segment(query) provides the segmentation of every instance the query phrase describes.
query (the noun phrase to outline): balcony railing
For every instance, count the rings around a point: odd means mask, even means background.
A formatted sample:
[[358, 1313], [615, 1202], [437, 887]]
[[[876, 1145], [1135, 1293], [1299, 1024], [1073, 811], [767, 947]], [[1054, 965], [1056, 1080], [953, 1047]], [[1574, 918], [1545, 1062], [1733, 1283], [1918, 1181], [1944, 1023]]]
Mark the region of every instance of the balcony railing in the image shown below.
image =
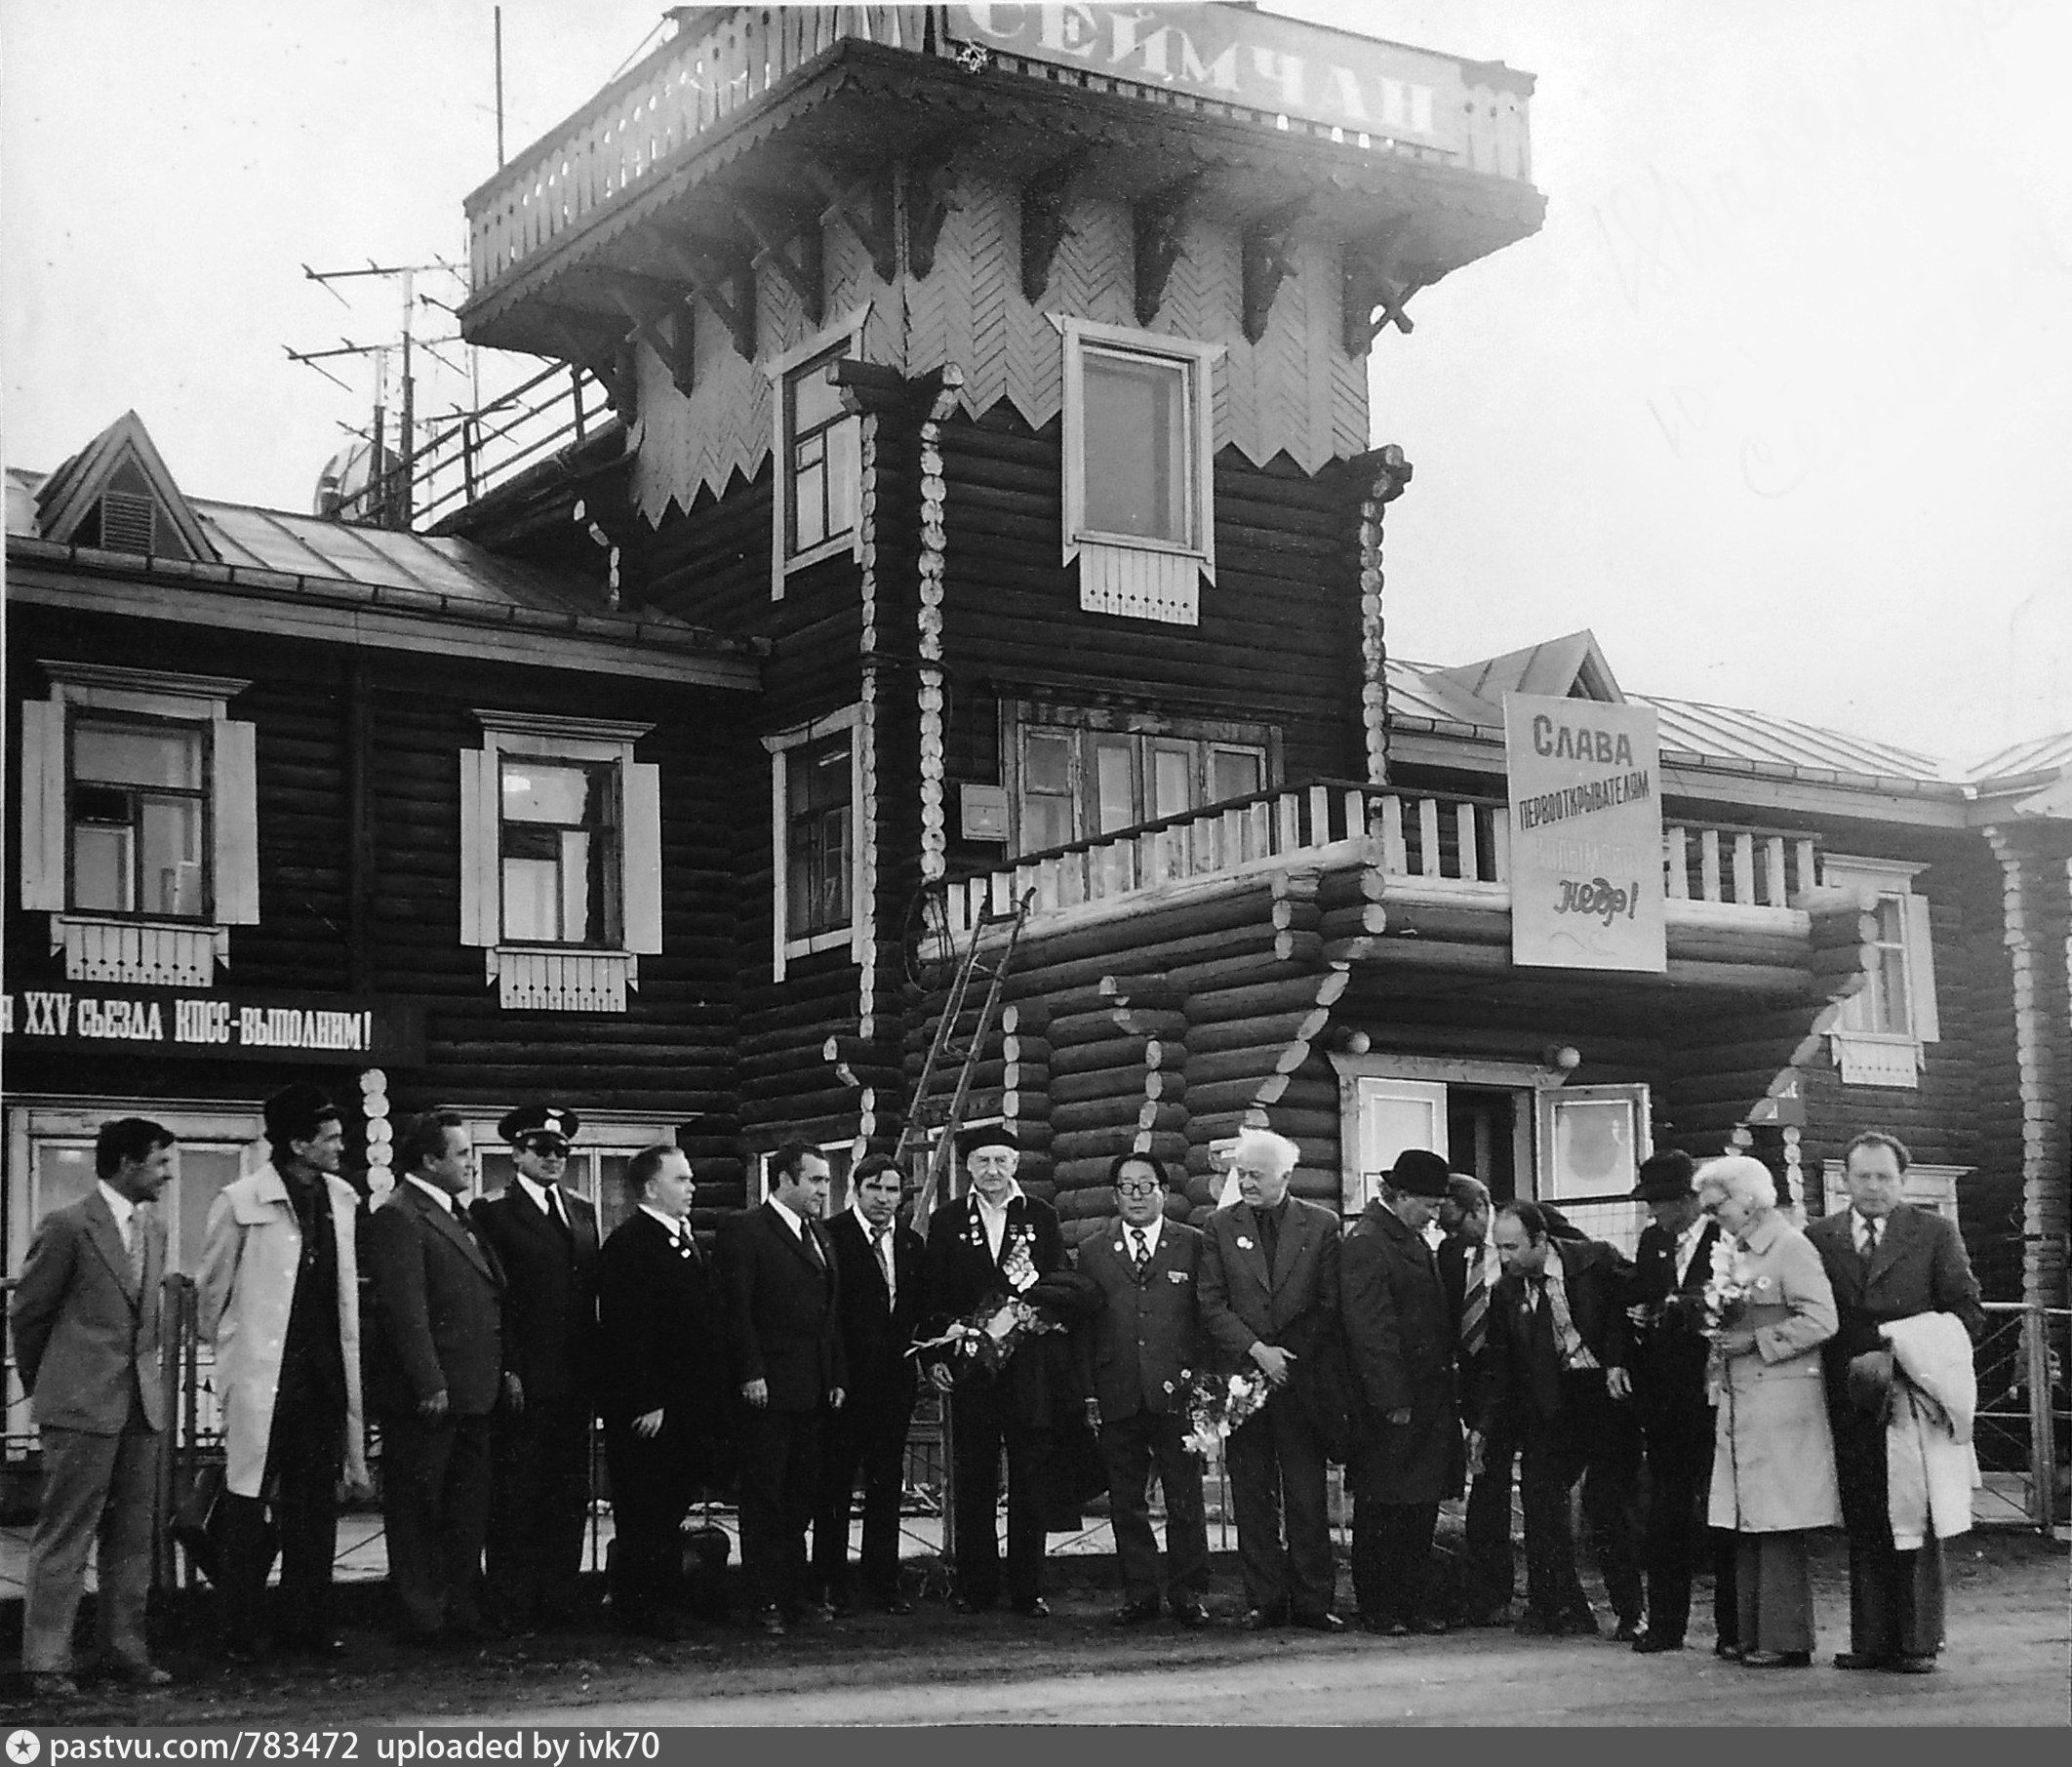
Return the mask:
[[[1291, 866], [1377, 862], [1386, 879], [1495, 900], [1509, 883], [1508, 811], [1502, 799], [1399, 790], [1345, 782], [1318, 782], [1305, 786], [1253, 794], [1022, 858], [1009, 867], [948, 880], [947, 927], [957, 939], [967, 938], [981, 910], [1006, 911], [1025, 893], [1034, 891], [1033, 917]], [[1720, 824], [1677, 823], [1664, 827], [1664, 885], [1669, 899], [1750, 907], [1785, 907], [1815, 883], [1817, 860], [1815, 839], [1802, 833]]]

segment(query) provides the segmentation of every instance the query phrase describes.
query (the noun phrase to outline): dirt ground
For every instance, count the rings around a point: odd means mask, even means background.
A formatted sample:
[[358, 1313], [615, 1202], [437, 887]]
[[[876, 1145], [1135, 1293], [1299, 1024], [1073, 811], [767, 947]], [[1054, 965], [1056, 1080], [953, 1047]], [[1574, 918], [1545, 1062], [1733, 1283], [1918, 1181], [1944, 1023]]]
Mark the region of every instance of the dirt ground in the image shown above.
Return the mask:
[[[1105, 1624], [1116, 1603], [1112, 1559], [1055, 1560], [1051, 1620], [1032, 1623], [1006, 1612], [961, 1619], [931, 1595], [910, 1619], [866, 1614], [770, 1641], [733, 1622], [693, 1626], [677, 1645], [642, 1644], [606, 1630], [515, 1638], [465, 1651], [408, 1650], [381, 1628], [379, 1586], [345, 1589], [348, 1653], [335, 1665], [231, 1669], [217, 1660], [205, 1596], [165, 1616], [160, 1658], [179, 1681], [164, 1693], [138, 1696], [97, 1686], [63, 1712], [31, 1711], [18, 1685], [0, 1697], [0, 1727], [30, 1719], [87, 1725], [590, 1724], [611, 1726], [1012, 1723], [2060, 1725], [2068, 1723], [2068, 1552], [2061, 1544], [1998, 1532], [1951, 1543], [1950, 1646], [1936, 1675], [1849, 1674], [1826, 1666], [1829, 1653], [1847, 1644], [1846, 1578], [1840, 1538], [1822, 1540], [1814, 1564], [1821, 1651], [1813, 1669], [1753, 1671], [1713, 1658], [1701, 1588], [1690, 1651], [1646, 1659], [1610, 1640], [1528, 1639], [1494, 1629], [1401, 1641], [1286, 1631], [1249, 1635], [1226, 1625], [1196, 1634], [1165, 1623], [1119, 1632]], [[1243, 1605], [1233, 1558], [1219, 1555], [1211, 1606], [1232, 1615]], [[1349, 1577], [1340, 1569], [1341, 1607], [1350, 1608]]]

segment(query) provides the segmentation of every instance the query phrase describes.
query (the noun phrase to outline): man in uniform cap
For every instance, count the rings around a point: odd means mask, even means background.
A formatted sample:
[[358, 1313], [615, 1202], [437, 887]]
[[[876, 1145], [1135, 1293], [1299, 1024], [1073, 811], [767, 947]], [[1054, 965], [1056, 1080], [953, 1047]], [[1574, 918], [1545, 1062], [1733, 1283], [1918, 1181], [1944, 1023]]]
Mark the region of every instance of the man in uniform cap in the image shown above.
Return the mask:
[[509, 1404], [495, 1415], [493, 1434], [493, 1503], [488, 1540], [485, 1598], [490, 1617], [509, 1626], [569, 1625], [577, 1616], [578, 1582], [590, 1499], [590, 1429], [596, 1386], [598, 1226], [594, 1207], [562, 1184], [580, 1119], [565, 1106], [532, 1105], [513, 1110], [500, 1120], [498, 1133], [511, 1146], [515, 1177], [500, 1192], [475, 1201], [471, 1213], [504, 1268], [506, 1363], [516, 1382]]
[[1427, 1149], [1405, 1149], [1381, 1181], [1380, 1193], [1348, 1231], [1340, 1253], [1340, 1308], [1354, 1393], [1351, 1479], [1355, 1504], [1352, 1567], [1361, 1622], [1366, 1628], [1394, 1636], [1446, 1630], [1427, 1597], [1429, 1560], [1440, 1504], [1460, 1492], [1464, 1459], [1454, 1379], [1454, 1325], [1438, 1264], [1423, 1234], [1447, 1194], [1451, 1175], [1445, 1158]]
[[[963, 1368], [938, 1353], [926, 1362], [930, 1380], [951, 1399], [958, 1612], [990, 1608], [999, 1597], [1002, 1573], [996, 1524], [999, 1460], [1004, 1444], [1008, 1459], [1007, 1593], [1016, 1610], [1034, 1619], [1049, 1615], [1041, 1588], [1046, 1532], [1043, 1494], [1057, 1392], [1077, 1383], [1059, 1371], [1063, 1333], [1025, 1342], [997, 1376]], [[1015, 1178], [1020, 1150], [1012, 1130], [997, 1125], [971, 1130], [958, 1143], [973, 1186], [965, 1198], [937, 1206], [928, 1225], [923, 1270], [925, 1321], [920, 1336], [931, 1340], [989, 1299], [1024, 1292], [1067, 1262], [1058, 1217], [1047, 1203], [1024, 1194]]]

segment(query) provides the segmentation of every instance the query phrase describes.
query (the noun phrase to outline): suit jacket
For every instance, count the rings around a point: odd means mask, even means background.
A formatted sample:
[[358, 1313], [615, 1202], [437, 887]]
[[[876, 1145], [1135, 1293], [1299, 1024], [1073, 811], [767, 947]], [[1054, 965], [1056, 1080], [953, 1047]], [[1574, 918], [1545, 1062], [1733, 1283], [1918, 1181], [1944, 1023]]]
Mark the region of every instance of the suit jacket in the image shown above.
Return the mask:
[[419, 1402], [444, 1389], [455, 1417], [478, 1417], [492, 1412], [499, 1395], [503, 1366], [503, 1279], [494, 1256], [457, 1210], [448, 1210], [406, 1178], [369, 1217], [367, 1249], [375, 1321], [370, 1338], [368, 1391], [377, 1413], [415, 1414]]
[[1650, 1323], [1634, 1330], [1632, 1371], [1636, 1401], [1645, 1416], [1661, 1417], [1679, 1408], [1704, 1407], [1709, 1345], [1705, 1336], [1701, 1297], [1710, 1277], [1714, 1250], [1724, 1236], [1717, 1223], [1707, 1222], [1702, 1226], [1688, 1271], [1679, 1283], [1676, 1271], [1675, 1236], [1651, 1224], [1641, 1234], [1635, 1255], [1631, 1301], [1649, 1307]]
[[824, 1403], [833, 1389], [846, 1387], [846, 1373], [839, 1320], [839, 1276], [816, 1222], [802, 1221], [803, 1233], [813, 1235], [822, 1254], [817, 1262], [769, 1202], [729, 1220], [719, 1235], [718, 1249], [727, 1299], [736, 1380], [740, 1385], [758, 1379], [767, 1383], [769, 1409], [779, 1412], [809, 1412]]
[[1343, 1457], [1346, 1428], [1346, 1380], [1338, 1322], [1340, 1296], [1340, 1235], [1337, 1216], [1319, 1206], [1290, 1195], [1272, 1270], [1267, 1268], [1256, 1218], [1242, 1200], [1212, 1213], [1205, 1224], [1200, 1290], [1204, 1326], [1215, 1349], [1220, 1374], [1253, 1367], [1251, 1346], [1260, 1342], [1289, 1350], [1295, 1358], [1288, 1389], [1275, 1402], [1293, 1402], [1307, 1412], [1335, 1460]]
[[44, 1216], [32, 1237], [8, 1311], [18, 1363], [36, 1424], [100, 1435], [119, 1434], [130, 1420], [134, 1396], [150, 1429], [163, 1429], [161, 1282], [166, 1265], [166, 1227], [158, 1207], [153, 1207], [148, 1227], [133, 1221], [133, 1229], [145, 1232], [142, 1281], [133, 1285], [129, 1257], [113, 1213], [98, 1185], [85, 1199]]
[[[1572, 1322], [1602, 1369], [1630, 1368], [1632, 1350], [1630, 1325], [1624, 1309], [1629, 1303], [1633, 1266], [1614, 1246], [1586, 1239], [1562, 1241], [1557, 1254], [1563, 1262], [1564, 1283]], [[1522, 1278], [1506, 1274], [1498, 1284], [1492, 1301], [1491, 1344], [1495, 1355], [1493, 1401], [1519, 1419], [1554, 1416], [1566, 1406], [1562, 1398], [1534, 1391], [1532, 1358], [1533, 1314], [1527, 1307], [1529, 1293]], [[1565, 1392], [1572, 1377], [1565, 1374], [1560, 1385]]]
[[[1482, 1348], [1470, 1358], [1460, 1347], [1460, 1328], [1465, 1303], [1467, 1247], [1450, 1235], [1443, 1239], [1434, 1256], [1446, 1297], [1455, 1357], [1457, 1394], [1462, 1418], [1472, 1420], [1481, 1417], [1488, 1408], [1490, 1383], [1494, 1377], [1494, 1359], [1489, 1329], [1494, 1315], [1486, 1307]], [[1490, 1308], [1494, 1306], [1494, 1289], [1501, 1275], [1494, 1246], [1483, 1243], [1485, 1292]]]
[[[1039, 1279], [1066, 1266], [1068, 1259], [1057, 1216], [1049, 1204], [1023, 1193], [1010, 1198], [998, 1260], [989, 1248], [974, 1193], [937, 1207], [929, 1220], [924, 1260], [925, 1301], [921, 1337], [933, 1339], [986, 1301], [1013, 1292], [1001, 1265], [1015, 1244], [1024, 1245]], [[1065, 1332], [1054, 1332], [1024, 1342], [993, 1385], [1020, 1426], [1033, 1429], [1069, 1429], [1084, 1418], [1081, 1359]], [[965, 1376], [967, 1384], [983, 1383], [976, 1373]]]
[[1846, 1208], [1808, 1226], [1806, 1236], [1819, 1254], [1837, 1307], [1840, 1328], [1822, 1346], [1830, 1408], [1839, 1421], [1854, 1416], [1846, 1393], [1848, 1364], [1854, 1356], [1886, 1346], [1876, 1328], [1882, 1323], [1930, 1311], [1947, 1311], [1961, 1319], [1975, 1345], [1985, 1328], [1979, 1290], [1958, 1230], [1940, 1215], [1902, 1203], [1888, 1218], [1867, 1274], [1854, 1244], [1853, 1210]]
[[594, 1405], [597, 1340], [596, 1296], [600, 1245], [594, 1208], [563, 1187], [560, 1194], [570, 1222], [567, 1231], [538, 1207], [515, 1178], [500, 1194], [478, 1199], [470, 1212], [504, 1271], [506, 1362], [519, 1378], [526, 1400], [549, 1401], [583, 1395]]
[[688, 1260], [680, 1256], [668, 1230], [647, 1211], [636, 1207], [605, 1242], [599, 1258], [600, 1408], [608, 1425], [623, 1426], [657, 1409], [664, 1412], [665, 1427], [691, 1429], [708, 1436], [726, 1434], [734, 1401], [722, 1286], [711, 1260], [701, 1252]]
[[1077, 1267], [1099, 1288], [1103, 1305], [1081, 1337], [1087, 1359], [1087, 1378], [1105, 1423], [1146, 1412], [1162, 1416], [1181, 1410], [1186, 1377], [1206, 1370], [1204, 1352], [1209, 1345], [1200, 1321], [1199, 1281], [1203, 1237], [1198, 1229], [1168, 1218], [1140, 1281], [1136, 1274], [1124, 1224], [1119, 1217], [1104, 1224], [1078, 1247]]
[[909, 1226], [895, 1223], [893, 1248], [897, 1301], [888, 1295], [882, 1268], [855, 1210], [845, 1210], [823, 1229], [822, 1239], [833, 1257], [837, 1278], [839, 1321], [847, 1385], [844, 1412], [855, 1414], [882, 1409], [909, 1412], [916, 1393], [917, 1369], [905, 1352], [913, 1341], [924, 1299], [924, 1242]]
[[[1383, 1504], [1439, 1503], [1457, 1494], [1465, 1465], [1454, 1385], [1454, 1321], [1434, 1254], [1424, 1239], [1376, 1199], [1351, 1227], [1340, 1250], [1341, 1317], [1351, 1383], [1355, 1440], [1382, 1449], [1363, 1490]], [[1388, 1414], [1409, 1410], [1408, 1422], [1391, 1425]]]

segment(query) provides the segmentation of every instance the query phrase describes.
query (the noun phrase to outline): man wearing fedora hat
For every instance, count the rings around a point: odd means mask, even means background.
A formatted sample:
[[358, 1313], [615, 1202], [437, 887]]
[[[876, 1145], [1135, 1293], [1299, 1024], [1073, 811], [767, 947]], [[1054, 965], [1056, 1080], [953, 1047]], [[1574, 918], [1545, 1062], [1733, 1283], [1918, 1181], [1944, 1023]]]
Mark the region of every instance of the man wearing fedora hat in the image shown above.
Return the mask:
[[1437, 1152], [1413, 1148], [1399, 1153], [1375, 1198], [1345, 1236], [1340, 1255], [1340, 1308], [1353, 1389], [1351, 1480], [1354, 1499], [1352, 1571], [1361, 1625], [1390, 1636], [1447, 1630], [1426, 1600], [1429, 1564], [1439, 1506], [1461, 1490], [1464, 1456], [1454, 1376], [1454, 1330], [1444, 1284], [1425, 1231], [1448, 1193], [1449, 1166]]
[[[1645, 1655], [1681, 1649], [1689, 1618], [1693, 1565], [1701, 1540], [1714, 1533], [1705, 1526], [1704, 1507], [1714, 1458], [1714, 1414], [1705, 1383], [1708, 1351], [1702, 1298], [1722, 1230], [1699, 1208], [1693, 1158], [1679, 1148], [1655, 1151], [1641, 1165], [1633, 1197], [1651, 1216], [1636, 1249], [1632, 1306], [1634, 1398], [1645, 1439], [1650, 1492], [1644, 1538], [1649, 1624], [1632, 1648]], [[1713, 1540], [1716, 1627], [1720, 1641], [1731, 1648], [1736, 1632], [1732, 1534]]]

